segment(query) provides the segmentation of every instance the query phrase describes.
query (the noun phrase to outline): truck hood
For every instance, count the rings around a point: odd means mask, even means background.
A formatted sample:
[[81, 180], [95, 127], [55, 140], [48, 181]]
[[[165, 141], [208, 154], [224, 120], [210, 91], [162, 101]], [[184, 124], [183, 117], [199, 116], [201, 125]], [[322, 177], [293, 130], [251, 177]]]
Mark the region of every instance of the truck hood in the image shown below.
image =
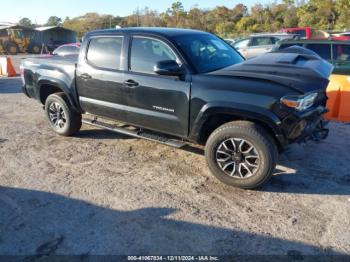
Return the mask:
[[262, 80], [271, 81], [288, 87], [303, 94], [314, 91], [325, 90], [329, 83], [329, 77], [333, 70], [333, 66], [312, 51], [301, 47], [294, 46], [286, 49], [265, 54], [238, 64], [215, 71], [207, 74], [218, 76], [252, 78]]

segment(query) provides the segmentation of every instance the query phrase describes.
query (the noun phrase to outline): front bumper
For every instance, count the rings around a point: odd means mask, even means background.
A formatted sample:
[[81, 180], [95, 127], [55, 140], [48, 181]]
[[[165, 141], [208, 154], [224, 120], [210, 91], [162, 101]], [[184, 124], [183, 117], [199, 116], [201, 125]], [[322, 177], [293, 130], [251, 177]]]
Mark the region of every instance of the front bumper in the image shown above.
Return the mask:
[[289, 116], [283, 121], [284, 129], [286, 132], [286, 136], [289, 144], [292, 143], [299, 143], [306, 142], [309, 140], [319, 141], [327, 138], [330, 130], [326, 128], [328, 122], [324, 120], [323, 115], [329, 111], [323, 106], [319, 106], [307, 111], [303, 113], [293, 114]]
[[310, 140], [312, 140], [318, 142], [327, 138], [329, 134], [329, 130], [330, 129], [326, 128], [329, 122], [322, 119], [318, 120], [320, 121], [310, 123], [305, 129], [303, 133], [297, 138], [296, 142], [299, 143], [306, 142]]

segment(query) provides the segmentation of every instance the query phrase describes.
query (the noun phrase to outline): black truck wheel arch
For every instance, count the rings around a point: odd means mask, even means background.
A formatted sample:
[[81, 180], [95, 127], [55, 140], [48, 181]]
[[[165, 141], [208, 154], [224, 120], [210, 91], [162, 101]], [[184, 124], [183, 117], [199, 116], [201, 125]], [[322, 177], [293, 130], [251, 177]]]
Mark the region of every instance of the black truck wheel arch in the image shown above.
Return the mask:
[[[205, 143], [211, 132], [209, 131], [214, 131], [214, 129], [227, 122], [234, 120], [248, 120], [259, 124], [265, 127], [265, 128], [276, 141], [277, 145], [282, 148], [287, 142], [284, 136], [280, 126], [280, 121], [276, 115], [269, 111], [259, 108], [255, 108], [251, 106], [244, 109], [240, 106], [233, 104], [225, 104], [221, 103], [219, 104], [208, 104], [201, 110], [192, 126], [192, 129], [189, 137], [199, 143]], [[208, 131], [208, 125], [211, 125], [210, 120], [211, 119], [216, 116], [222, 119], [226, 120], [225, 122], [220, 121], [215, 125], [210, 127], [208, 134], [204, 134]]]

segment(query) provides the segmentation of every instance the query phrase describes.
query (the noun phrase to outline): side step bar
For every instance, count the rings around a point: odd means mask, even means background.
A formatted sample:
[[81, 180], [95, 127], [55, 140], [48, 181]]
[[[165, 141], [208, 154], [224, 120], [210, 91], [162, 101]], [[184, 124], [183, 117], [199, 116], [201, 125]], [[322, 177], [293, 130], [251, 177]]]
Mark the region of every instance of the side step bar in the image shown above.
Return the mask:
[[177, 148], [181, 148], [185, 146], [187, 144], [179, 140], [168, 138], [165, 136], [158, 135], [156, 134], [150, 133], [140, 130], [132, 130], [122, 127], [117, 127], [114, 125], [96, 120], [86, 119], [82, 119], [82, 123], [92, 126], [108, 130], [133, 137], [145, 139], [151, 141], [156, 142]]

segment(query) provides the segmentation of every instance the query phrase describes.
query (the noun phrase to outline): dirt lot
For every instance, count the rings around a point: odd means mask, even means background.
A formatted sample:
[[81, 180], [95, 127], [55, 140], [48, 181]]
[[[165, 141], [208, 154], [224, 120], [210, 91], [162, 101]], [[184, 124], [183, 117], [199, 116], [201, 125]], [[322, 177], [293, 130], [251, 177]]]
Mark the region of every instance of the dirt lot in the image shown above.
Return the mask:
[[319, 144], [312, 143], [294, 147], [282, 156], [274, 178], [268, 186], [259, 191], [246, 191], [228, 187], [220, 183], [208, 172], [204, 158], [199, 152], [174, 149], [147, 141], [133, 139], [106, 131], [84, 127], [78, 136], [70, 138], [59, 137], [50, 130], [41, 107], [36, 101], [27, 98], [20, 92], [20, 79], [0, 79], [0, 254], [209, 254], [286, 254], [299, 257], [309, 254], [350, 254], [350, 138], [350, 125], [332, 123], [330, 139]]

